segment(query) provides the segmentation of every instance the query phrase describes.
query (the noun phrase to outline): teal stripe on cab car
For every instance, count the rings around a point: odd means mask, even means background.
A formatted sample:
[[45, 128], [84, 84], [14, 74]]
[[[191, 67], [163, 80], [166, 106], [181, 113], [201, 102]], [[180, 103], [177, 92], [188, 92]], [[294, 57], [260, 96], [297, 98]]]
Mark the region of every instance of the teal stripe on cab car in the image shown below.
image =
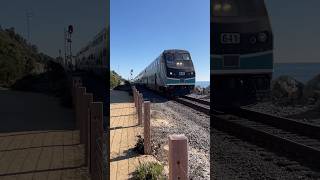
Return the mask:
[[223, 67], [223, 58], [221, 57], [215, 57], [211, 58], [211, 64], [210, 62], [211, 68], [211, 70], [219, 70], [238, 69], [272, 69], [273, 67], [273, 55], [271, 52], [270, 54], [266, 54], [257, 56], [247, 57], [240, 57], [240, 67], [237, 68], [233, 68]]
[[195, 82], [195, 78], [186, 79], [184, 82], [181, 82], [180, 79], [168, 79], [167, 77], [166, 82], [166, 84], [172, 84], [187, 83], [194, 84]]
[[243, 69], [269, 69], [273, 68], [273, 54], [271, 53], [269, 54], [267, 54], [259, 56], [255, 56], [251, 57], [241, 58], [240, 63], [240, 68]]

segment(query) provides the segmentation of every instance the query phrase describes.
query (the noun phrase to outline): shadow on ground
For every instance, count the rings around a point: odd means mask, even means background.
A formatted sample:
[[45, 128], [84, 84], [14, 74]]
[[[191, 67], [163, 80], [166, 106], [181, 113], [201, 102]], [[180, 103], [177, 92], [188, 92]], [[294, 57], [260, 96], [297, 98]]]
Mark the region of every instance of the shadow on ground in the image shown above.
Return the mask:
[[137, 88], [139, 92], [143, 94], [143, 97], [145, 101], [149, 101], [153, 103], [163, 103], [169, 101], [169, 100], [165, 95], [161, 95], [160, 93], [146, 88], [142, 86], [138, 86]]
[[110, 163], [111, 162], [119, 161], [132, 158], [139, 156], [140, 155], [136, 152], [135, 152], [134, 148], [130, 148], [132, 149], [125, 150], [121, 156], [118, 156], [115, 158], [110, 159]]
[[110, 90], [110, 104], [117, 103], [128, 103], [128, 98], [130, 102], [133, 102], [133, 97], [126, 91], [114, 90]]
[[0, 89], [0, 117], [1, 121], [0, 132], [10, 132], [27, 131], [46, 130], [50, 130], [75, 129], [75, 122], [73, 113], [72, 109], [61, 106], [59, 98], [50, 96], [43, 94], [30, 92], [18, 91], [14, 91], [6, 89]]

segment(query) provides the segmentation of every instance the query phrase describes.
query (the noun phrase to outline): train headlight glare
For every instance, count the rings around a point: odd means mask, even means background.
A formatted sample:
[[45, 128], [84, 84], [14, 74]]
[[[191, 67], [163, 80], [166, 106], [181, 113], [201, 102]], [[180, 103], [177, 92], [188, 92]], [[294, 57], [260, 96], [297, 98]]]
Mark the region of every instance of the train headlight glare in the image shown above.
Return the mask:
[[232, 7], [231, 4], [227, 3], [225, 5], [224, 3], [223, 10], [226, 11], [230, 11]]
[[171, 75], [174, 73], [170, 72], [168, 73]]
[[216, 11], [220, 11], [222, 7], [222, 5], [221, 4], [218, 4], [214, 5], [214, 10]]
[[250, 43], [253, 44], [255, 44], [257, 41], [256, 37], [252, 36], [250, 39]]
[[259, 42], [266, 42], [267, 40], [267, 34], [265, 33], [259, 33], [258, 38]]

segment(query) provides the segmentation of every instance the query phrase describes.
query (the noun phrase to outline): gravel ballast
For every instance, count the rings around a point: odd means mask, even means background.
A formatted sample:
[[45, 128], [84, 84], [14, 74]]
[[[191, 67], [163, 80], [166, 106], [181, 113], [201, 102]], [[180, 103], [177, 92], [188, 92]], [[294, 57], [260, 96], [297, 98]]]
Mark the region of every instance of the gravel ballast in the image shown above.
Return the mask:
[[213, 179], [225, 180], [232, 179], [241, 179], [245, 180], [250, 179], [278, 179], [276, 180], [288, 179], [292, 180], [299, 179], [320, 179], [320, 174], [315, 171], [296, 162], [276, 154], [258, 146], [243, 141], [238, 138], [220, 131], [213, 129], [211, 132], [212, 135], [211, 140], [212, 152], [211, 170], [213, 175]]
[[320, 111], [316, 109], [319, 108], [317, 105], [298, 105], [284, 106], [276, 105], [269, 101], [270, 102], [262, 102], [252, 106], [246, 108], [248, 108], [248, 109], [264, 113], [271, 114], [276, 116], [292, 118], [302, 122], [312, 123], [315, 124], [320, 125]]
[[[173, 134], [184, 134], [188, 137], [189, 143], [189, 171], [190, 179], [210, 179], [210, 168], [212, 175], [212, 179], [278, 179], [319, 179], [320, 175], [317, 171], [304, 166], [295, 161], [290, 160], [282, 156], [278, 155], [263, 148], [249, 143], [231, 135], [212, 128], [210, 133], [210, 117], [202, 113], [180, 104], [174, 101], [166, 99], [152, 92], [142, 90], [144, 98], [151, 101], [151, 131], [153, 155], [166, 166], [168, 166], [167, 158], [168, 148], [168, 135]], [[212, 158], [210, 161], [210, 153]]]
[[161, 103], [153, 103], [151, 107], [151, 116], [152, 120], [151, 124], [152, 128], [152, 142], [154, 150], [154, 155], [162, 162], [166, 165], [168, 164], [167, 160], [168, 144], [168, 135], [173, 134], [184, 134], [187, 136], [189, 143], [189, 168], [190, 178], [195, 179], [210, 179], [210, 156], [209, 152], [210, 148], [210, 137], [209, 133], [210, 131], [209, 121], [210, 117], [184, 106], [172, 101], [168, 101]]

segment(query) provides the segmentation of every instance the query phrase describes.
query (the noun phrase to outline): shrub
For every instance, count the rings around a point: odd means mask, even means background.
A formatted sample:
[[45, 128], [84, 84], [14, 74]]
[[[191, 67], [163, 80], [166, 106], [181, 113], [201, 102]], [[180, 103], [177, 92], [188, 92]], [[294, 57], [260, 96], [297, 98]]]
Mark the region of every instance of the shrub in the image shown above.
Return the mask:
[[164, 167], [160, 164], [156, 162], [147, 162], [149, 163], [144, 163], [139, 165], [135, 172], [134, 171], [133, 179], [140, 180], [160, 180], [165, 179], [164, 172], [163, 174]]

